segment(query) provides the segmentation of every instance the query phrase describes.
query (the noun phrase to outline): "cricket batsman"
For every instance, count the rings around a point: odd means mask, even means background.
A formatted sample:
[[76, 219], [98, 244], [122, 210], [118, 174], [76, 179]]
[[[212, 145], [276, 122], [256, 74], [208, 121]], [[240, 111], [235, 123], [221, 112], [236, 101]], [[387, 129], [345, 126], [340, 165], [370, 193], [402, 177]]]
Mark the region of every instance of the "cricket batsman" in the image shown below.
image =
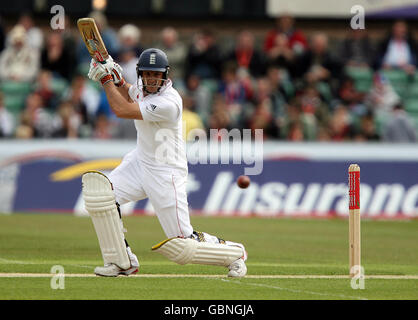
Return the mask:
[[87, 172], [82, 176], [83, 194], [86, 208], [93, 221], [104, 261], [104, 266], [95, 268], [95, 274], [101, 276], [110, 276], [127, 275], [137, 272], [139, 267], [138, 259], [129, 246], [124, 235], [120, 205], [133, 201], [138, 201], [149, 197], [167, 239], [156, 245], [152, 249], [179, 264], [193, 263], [197, 264], [225, 266], [229, 269], [228, 276], [235, 277], [244, 277], [247, 272], [246, 264], [247, 254], [242, 244], [223, 240], [212, 235], [194, 230], [190, 221], [186, 189], [188, 171], [187, 162], [182, 133], [182, 100], [179, 94], [173, 87], [171, 81], [168, 77], [169, 67], [167, 56], [162, 50], [151, 48], [142, 52], [136, 65], [137, 79], [136, 84], [130, 84], [123, 80], [121, 67], [110, 57], [101, 64], [92, 58], [88, 78], [101, 83], [106, 94], [110, 107], [118, 118], [133, 119], [137, 132], [137, 144], [135, 149], [125, 155], [120, 165], [112, 171], [108, 177], [99, 172]]

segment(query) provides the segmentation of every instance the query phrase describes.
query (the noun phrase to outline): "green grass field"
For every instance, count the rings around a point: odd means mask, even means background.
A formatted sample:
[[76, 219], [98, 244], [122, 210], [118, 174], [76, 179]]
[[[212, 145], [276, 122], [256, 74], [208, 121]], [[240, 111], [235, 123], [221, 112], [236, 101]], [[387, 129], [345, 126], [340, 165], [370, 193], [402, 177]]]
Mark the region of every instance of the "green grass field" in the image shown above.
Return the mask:
[[[126, 238], [142, 265], [137, 276], [110, 278], [97, 277], [93, 275], [94, 267], [102, 264], [99, 246], [90, 218], [83, 218], [66, 215], [44, 214], [16, 214], [12, 215], [0, 215], [0, 299], [84, 299], [197, 300], [224, 300], [339, 299], [418, 299], [418, 221], [362, 221], [362, 263], [366, 274], [365, 289], [352, 290], [348, 272], [348, 221], [341, 219], [279, 219], [200, 217], [192, 216], [192, 223], [195, 229], [214, 234], [222, 238], [244, 243], [248, 252], [248, 277], [241, 279], [226, 278], [227, 269], [222, 267], [191, 265], [176, 265], [157, 253], [151, 251], [151, 247], [165, 238], [156, 217], [142, 216], [124, 217], [124, 224], [128, 231]], [[63, 290], [51, 288], [51, 268], [55, 265], [63, 266], [66, 274]]]

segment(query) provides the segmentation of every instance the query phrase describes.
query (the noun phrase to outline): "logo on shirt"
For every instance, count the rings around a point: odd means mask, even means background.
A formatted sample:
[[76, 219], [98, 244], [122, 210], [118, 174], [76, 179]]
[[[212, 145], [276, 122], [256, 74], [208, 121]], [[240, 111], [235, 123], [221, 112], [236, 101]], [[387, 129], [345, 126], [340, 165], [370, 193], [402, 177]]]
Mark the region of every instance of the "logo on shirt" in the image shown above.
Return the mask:
[[147, 109], [150, 111], [156, 111], [154, 110], [158, 107], [156, 105], [152, 104], [151, 104], [147, 106]]

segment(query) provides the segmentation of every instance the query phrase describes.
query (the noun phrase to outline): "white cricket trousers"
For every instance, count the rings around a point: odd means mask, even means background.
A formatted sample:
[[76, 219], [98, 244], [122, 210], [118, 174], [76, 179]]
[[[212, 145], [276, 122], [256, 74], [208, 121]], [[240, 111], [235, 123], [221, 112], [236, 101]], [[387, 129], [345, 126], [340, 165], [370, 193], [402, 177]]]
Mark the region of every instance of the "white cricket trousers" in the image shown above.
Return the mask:
[[120, 205], [133, 201], [138, 201], [147, 198], [149, 198], [167, 238], [178, 237], [189, 237], [193, 231], [190, 221], [187, 198], [186, 188], [187, 176], [183, 176], [173, 169], [171, 173], [151, 169], [141, 164], [136, 150], [133, 150], [124, 157], [120, 165], [111, 172], [109, 178], [112, 183], [115, 194], [116, 200]]

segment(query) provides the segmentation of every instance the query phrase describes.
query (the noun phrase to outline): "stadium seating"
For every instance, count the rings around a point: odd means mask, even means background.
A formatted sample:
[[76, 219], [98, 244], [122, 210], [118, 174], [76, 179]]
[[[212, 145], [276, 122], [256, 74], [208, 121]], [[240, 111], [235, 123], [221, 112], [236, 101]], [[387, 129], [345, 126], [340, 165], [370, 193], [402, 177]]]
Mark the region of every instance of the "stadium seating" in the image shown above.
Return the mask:
[[317, 83], [317, 89], [325, 101], [328, 103], [332, 101], [332, 93], [330, 85], [327, 82], [321, 81]]
[[418, 72], [417, 72], [414, 77], [412, 82], [408, 85], [407, 91], [405, 95], [405, 96], [407, 99], [411, 99], [413, 98], [418, 99]]
[[62, 99], [65, 93], [68, 88], [68, 84], [66, 80], [64, 79], [54, 78], [54, 79], [51, 83], [51, 88], [56, 95], [57, 95], [59, 99]]
[[202, 81], [201, 79], [201, 84], [205, 87], [213, 94], [215, 94], [218, 90], [218, 82], [215, 80], [207, 79], [203, 79]]
[[368, 92], [371, 88], [372, 86], [373, 72], [372, 70], [368, 68], [354, 67], [346, 67], [345, 71], [348, 76], [354, 80], [354, 82], [355, 86], [358, 91], [363, 93]]
[[407, 91], [408, 86], [409, 82], [408, 75], [402, 70], [390, 69], [392, 70], [383, 70], [382, 72], [385, 77], [389, 80], [394, 90], [398, 93], [400, 97], [404, 98]]
[[32, 91], [33, 87], [33, 83], [23, 82], [16, 82], [6, 81], [1, 83], [0, 84], [0, 89], [3, 93], [5, 98], [5, 106], [12, 114], [16, 115], [20, 113], [24, 107], [26, 98], [28, 94]]
[[418, 99], [416, 98], [411, 98], [406, 100], [405, 99], [404, 106], [406, 111], [413, 114], [417, 114], [418, 116]]
[[412, 79], [407, 87], [404, 97], [404, 103], [405, 109], [411, 113], [416, 113], [418, 116], [418, 72], [416, 72]]

